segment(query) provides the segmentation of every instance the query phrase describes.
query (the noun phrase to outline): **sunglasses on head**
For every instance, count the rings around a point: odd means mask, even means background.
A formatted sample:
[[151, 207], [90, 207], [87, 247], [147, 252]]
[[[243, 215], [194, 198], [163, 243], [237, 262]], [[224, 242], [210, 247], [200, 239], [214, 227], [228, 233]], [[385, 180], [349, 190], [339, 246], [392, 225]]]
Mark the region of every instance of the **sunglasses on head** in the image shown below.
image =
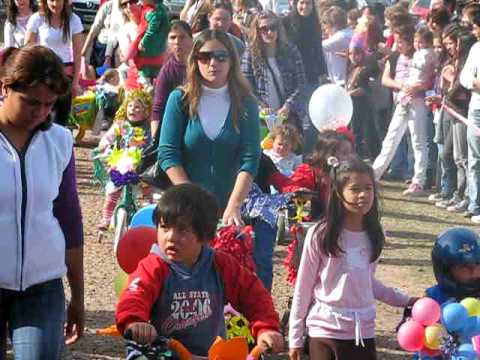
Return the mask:
[[121, 2], [120, 6], [123, 10], [124, 9], [126, 8], [128, 4], [133, 5], [139, 4], [138, 3], [139, 0], [127, 0], [129, 1], [125, 1]]
[[278, 31], [278, 25], [276, 24], [272, 24], [270, 25], [260, 26], [259, 29], [261, 33], [267, 34], [269, 32], [274, 32]]
[[224, 50], [215, 50], [213, 51], [204, 51], [197, 53], [196, 57], [195, 57], [199, 62], [204, 63], [208, 63], [213, 59], [217, 60], [219, 62], [223, 62], [221, 63], [228, 61], [230, 57], [228, 51]]

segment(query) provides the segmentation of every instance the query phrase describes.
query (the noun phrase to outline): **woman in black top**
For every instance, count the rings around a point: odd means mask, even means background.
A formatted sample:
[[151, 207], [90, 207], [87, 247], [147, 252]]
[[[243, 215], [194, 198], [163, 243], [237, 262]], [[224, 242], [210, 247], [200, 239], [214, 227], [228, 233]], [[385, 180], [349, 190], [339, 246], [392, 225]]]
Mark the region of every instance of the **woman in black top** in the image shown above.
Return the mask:
[[[300, 52], [304, 65], [307, 83], [307, 101], [315, 89], [319, 86], [323, 79], [327, 74], [327, 67], [322, 48], [322, 31], [318, 14], [313, 0], [293, 0], [292, 12], [282, 20], [284, 25], [289, 43], [295, 44]], [[308, 154], [312, 150], [316, 140], [317, 132], [308, 116], [303, 119], [304, 151], [304, 155]]]

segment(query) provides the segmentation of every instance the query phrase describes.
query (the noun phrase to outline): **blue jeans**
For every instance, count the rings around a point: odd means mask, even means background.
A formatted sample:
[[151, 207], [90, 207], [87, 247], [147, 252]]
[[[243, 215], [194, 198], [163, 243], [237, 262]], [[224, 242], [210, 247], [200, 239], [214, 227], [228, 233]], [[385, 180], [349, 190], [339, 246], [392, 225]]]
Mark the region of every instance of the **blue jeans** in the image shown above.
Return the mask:
[[277, 231], [277, 227], [272, 228], [269, 224], [257, 217], [253, 222], [253, 228], [255, 233], [254, 250], [253, 254], [256, 267], [256, 272], [266, 289], [270, 291], [272, 287], [273, 273], [273, 253]]
[[0, 289], [0, 350], [0, 360], [5, 358], [6, 331], [7, 327], [12, 342], [16, 360], [27, 360], [60, 359], [63, 348], [64, 340], [65, 300], [63, 284], [60, 278], [33, 286], [22, 292]]
[[[318, 139], [319, 132], [312, 122], [308, 112], [302, 120], [303, 140], [302, 142], [303, 156], [304, 159], [309, 156], [310, 156], [317, 142], [317, 137]], [[309, 100], [311, 96], [318, 86], [318, 84], [308, 84], [305, 91], [307, 99]], [[308, 100], [306, 105], [308, 106]]]
[[411, 150], [411, 146], [408, 141], [408, 134], [405, 134], [402, 139], [390, 164], [390, 174], [394, 176], [401, 177], [407, 176], [409, 178], [413, 176], [413, 155]]
[[[468, 185], [470, 203], [468, 209], [468, 211], [475, 215], [480, 215], [480, 185], [479, 187], [480, 179], [480, 135], [475, 132], [470, 126], [467, 129], [468, 157], [468, 176], [469, 180]], [[480, 127], [480, 109], [470, 109], [467, 119], [475, 125]]]

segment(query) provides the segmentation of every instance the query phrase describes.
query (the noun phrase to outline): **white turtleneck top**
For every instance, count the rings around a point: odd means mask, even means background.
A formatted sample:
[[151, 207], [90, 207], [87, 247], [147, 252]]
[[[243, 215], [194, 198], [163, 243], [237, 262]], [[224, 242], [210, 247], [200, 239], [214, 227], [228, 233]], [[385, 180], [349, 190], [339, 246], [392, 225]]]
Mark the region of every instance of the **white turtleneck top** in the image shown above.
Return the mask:
[[202, 92], [198, 109], [198, 115], [205, 133], [209, 139], [214, 140], [220, 133], [224, 125], [230, 109], [231, 101], [228, 90], [228, 84], [220, 88], [210, 88], [202, 84]]

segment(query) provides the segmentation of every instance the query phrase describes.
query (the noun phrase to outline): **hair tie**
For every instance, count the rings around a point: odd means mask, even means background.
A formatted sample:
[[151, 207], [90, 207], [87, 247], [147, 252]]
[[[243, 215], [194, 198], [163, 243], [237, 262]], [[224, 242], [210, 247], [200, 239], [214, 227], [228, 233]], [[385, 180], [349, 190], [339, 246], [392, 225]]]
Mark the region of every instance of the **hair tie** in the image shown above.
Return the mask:
[[327, 158], [327, 163], [330, 167], [334, 169], [338, 167], [339, 165], [339, 161], [335, 156], [331, 156]]

